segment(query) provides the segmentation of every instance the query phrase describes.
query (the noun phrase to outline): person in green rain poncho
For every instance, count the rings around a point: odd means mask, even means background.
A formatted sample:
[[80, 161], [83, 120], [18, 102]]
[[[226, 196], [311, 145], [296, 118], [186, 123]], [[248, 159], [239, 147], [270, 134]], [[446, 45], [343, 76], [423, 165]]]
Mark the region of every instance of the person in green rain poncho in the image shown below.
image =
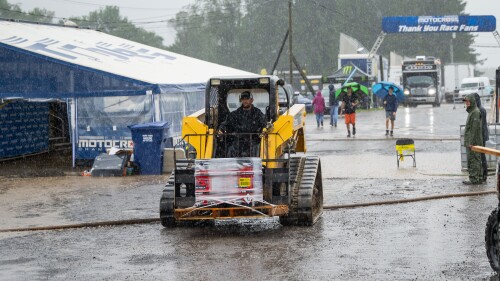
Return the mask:
[[463, 100], [465, 103], [468, 114], [465, 127], [464, 138], [464, 145], [466, 149], [467, 161], [467, 166], [469, 174], [469, 181], [463, 181], [463, 183], [468, 185], [473, 184], [481, 184], [484, 182], [481, 158], [480, 153], [471, 150], [471, 146], [483, 146], [483, 140], [481, 118], [480, 111], [476, 104], [475, 98], [473, 94], [465, 96]]

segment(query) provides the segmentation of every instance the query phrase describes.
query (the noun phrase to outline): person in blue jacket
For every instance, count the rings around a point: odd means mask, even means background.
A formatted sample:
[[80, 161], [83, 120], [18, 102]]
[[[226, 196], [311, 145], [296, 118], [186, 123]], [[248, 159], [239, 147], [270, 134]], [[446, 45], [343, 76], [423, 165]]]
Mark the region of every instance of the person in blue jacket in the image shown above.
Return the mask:
[[393, 136], [394, 124], [394, 122], [396, 118], [396, 114], [398, 105], [398, 101], [396, 96], [393, 94], [394, 89], [393, 87], [389, 87], [388, 91], [388, 95], [384, 96], [383, 103], [385, 108], [386, 114], [386, 132], [385, 136], [389, 136], [389, 120], [391, 123], [390, 136]]

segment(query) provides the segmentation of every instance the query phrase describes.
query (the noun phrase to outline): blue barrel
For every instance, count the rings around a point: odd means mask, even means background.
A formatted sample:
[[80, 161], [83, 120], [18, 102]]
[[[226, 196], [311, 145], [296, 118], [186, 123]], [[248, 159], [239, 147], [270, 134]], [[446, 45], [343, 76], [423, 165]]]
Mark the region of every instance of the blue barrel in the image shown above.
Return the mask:
[[140, 169], [140, 174], [147, 175], [161, 175], [163, 167], [163, 149], [173, 147], [173, 142], [170, 130], [170, 126], [168, 122], [152, 122], [150, 123], [139, 124], [128, 126], [131, 131], [132, 139], [134, 146], [134, 163], [138, 165]]

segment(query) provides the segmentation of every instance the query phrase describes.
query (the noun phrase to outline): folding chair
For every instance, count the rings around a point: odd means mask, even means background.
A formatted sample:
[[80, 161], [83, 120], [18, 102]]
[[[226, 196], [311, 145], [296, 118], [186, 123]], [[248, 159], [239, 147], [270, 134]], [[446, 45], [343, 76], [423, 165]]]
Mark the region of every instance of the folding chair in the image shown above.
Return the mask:
[[399, 169], [399, 163], [400, 161], [404, 161], [404, 157], [407, 156], [412, 157], [413, 161], [413, 167], [416, 167], [416, 160], [415, 151], [414, 140], [412, 139], [399, 139], [396, 141], [396, 145], [397, 165]]

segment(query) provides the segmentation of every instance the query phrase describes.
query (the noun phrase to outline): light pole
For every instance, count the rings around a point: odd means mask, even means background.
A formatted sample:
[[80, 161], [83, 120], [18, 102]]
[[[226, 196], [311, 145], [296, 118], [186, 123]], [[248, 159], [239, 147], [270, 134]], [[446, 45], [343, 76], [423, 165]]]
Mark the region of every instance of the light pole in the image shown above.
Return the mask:
[[456, 37], [456, 33], [454, 31], [452, 34], [452, 38], [450, 40], [450, 48], [451, 64], [455, 63], [454, 62], [454, 56], [453, 43], [453, 39], [457, 38]]
[[[452, 33], [452, 37], [450, 40], [450, 56], [451, 64], [454, 68], [454, 80], [455, 89], [458, 83], [458, 68], [455, 64], [454, 66], [454, 58], [453, 41], [456, 37], [456, 33], [454, 32]], [[454, 105], [453, 108], [454, 109], [456, 108], [455, 103], [455, 90], [454, 88], [453, 90], [452, 97]]]
[[498, 112], [499, 107], [498, 103], [499, 101], [500, 83], [500, 65], [496, 70], [496, 88], [495, 93], [495, 102], [494, 109], [495, 107], [496, 118], [495, 120], [498, 125], [499, 122], [499, 110]]

